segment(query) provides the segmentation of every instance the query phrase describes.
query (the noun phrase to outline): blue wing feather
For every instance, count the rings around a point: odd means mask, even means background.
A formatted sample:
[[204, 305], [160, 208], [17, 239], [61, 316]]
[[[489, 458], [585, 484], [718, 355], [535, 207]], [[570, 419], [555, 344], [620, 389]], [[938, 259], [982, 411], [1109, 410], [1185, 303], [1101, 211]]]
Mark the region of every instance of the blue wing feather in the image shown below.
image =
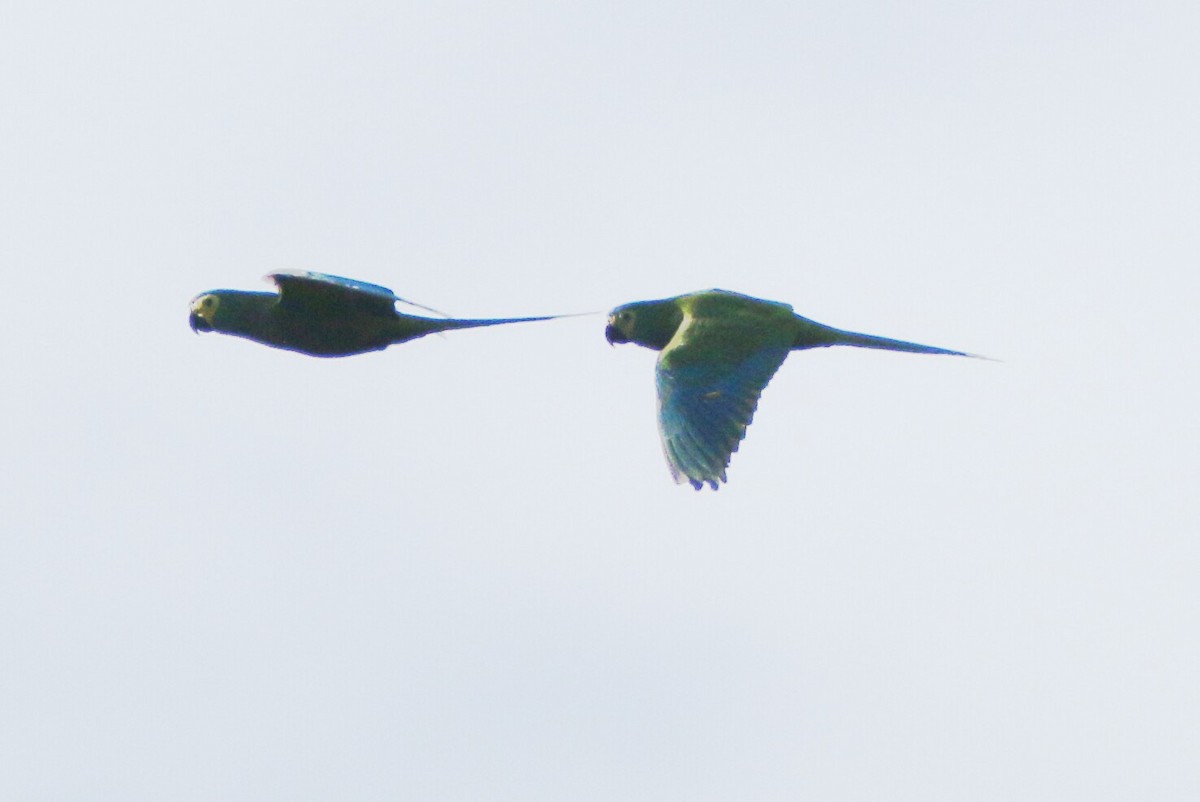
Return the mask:
[[311, 271], [285, 270], [269, 274], [267, 278], [277, 284], [285, 301], [295, 300], [302, 304], [307, 297], [328, 298], [338, 297], [356, 302], [367, 308], [373, 308], [377, 311], [392, 311], [394, 303], [398, 301], [445, 317], [442, 312], [402, 298], [389, 289], [380, 285], [353, 279]]
[[665, 454], [673, 475], [679, 481], [685, 480], [698, 490], [706, 484], [716, 489], [719, 482], [725, 481], [725, 469], [752, 419], [761, 392], [787, 356], [790, 349], [784, 345], [765, 345], [730, 365], [695, 360], [660, 360], [656, 374], [659, 403], [659, 425]]

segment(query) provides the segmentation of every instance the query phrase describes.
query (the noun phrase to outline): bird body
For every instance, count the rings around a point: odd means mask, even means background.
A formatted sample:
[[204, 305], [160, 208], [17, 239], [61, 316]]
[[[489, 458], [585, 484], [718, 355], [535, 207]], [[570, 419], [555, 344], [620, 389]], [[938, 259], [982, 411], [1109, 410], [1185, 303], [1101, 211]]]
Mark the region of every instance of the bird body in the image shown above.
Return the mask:
[[320, 273], [291, 271], [274, 273], [266, 277], [276, 283], [279, 289], [277, 293], [234, 290], [214, 290], [197, 296], [191, 303], [190, 323], [194, 331], [215, 331], [245, 338], [270, 346], [318, 357], [340, 357], [376, 351], [439, 331], [553, 319], [549, 316], [520, 318], [479, 319], [431, 318], [400, 313], [394, 308], [397, 301], [409, 303], [382, 286]]
[[636, 302], [618, 307], [611, 312], [605, 334], [610, 343], [632, 342], [660, 352], [656, 369], [659, 429], [664, 453], [674, 479], [699, 489], [726, 481], [726, 469], [754, 415], [761, 392], [792, 350], [844, 345], [919, 353], [973, 356], [962, 352], [837, 329], [795, 314], [790, 305], [716, 289], [659, 300]]

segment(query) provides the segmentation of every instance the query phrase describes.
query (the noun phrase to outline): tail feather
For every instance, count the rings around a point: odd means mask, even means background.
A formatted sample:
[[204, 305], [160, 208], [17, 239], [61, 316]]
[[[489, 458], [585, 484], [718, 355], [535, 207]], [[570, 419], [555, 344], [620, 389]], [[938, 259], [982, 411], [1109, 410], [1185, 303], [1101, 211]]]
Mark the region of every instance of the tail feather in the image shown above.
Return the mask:
[[949, 355], [985, 359], [989, 358], [975, 354], [895, 339], [838, 329], [801, 318], [803, 323], [792, 349], [802, 349], [840, 345], [914, 353]]
[[396, 312], [392, 322], [391, 343], [396, 344], [431, 334], [454, 330], [518, 323], [545, 321], [568, 317], [581, 316], [577, 314], [489, 319], [473, 319], [451, 318], [438, 319], [404, 314]]
[[905, 352], [931, 354], [962, 356], [974, 358], [983, 358], [976, 354], [878, 336], [846, 331], [838, 331], [840, 337], [831, 344], [844, 345]]
[[535, 322], [555, 319], [560, 316], [536, 316], [534, 317], [525, 317], [494, 319], [462, 319], [452, 318], [436, 320], [430, 318], [428, 323], [430, 330], [437, 331], [482, 327], [514, 323]]

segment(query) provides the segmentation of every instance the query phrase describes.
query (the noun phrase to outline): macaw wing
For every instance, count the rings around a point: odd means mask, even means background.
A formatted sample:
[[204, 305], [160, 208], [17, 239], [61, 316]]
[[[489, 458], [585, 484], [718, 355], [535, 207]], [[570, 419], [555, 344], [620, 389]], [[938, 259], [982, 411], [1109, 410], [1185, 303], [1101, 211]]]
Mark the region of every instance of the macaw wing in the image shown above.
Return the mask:
[[656, 374], [659, 406], [659, 426], [663, 449], [673, 477], [678, 483], [688, 482], [698, 490], [706, 483], [714, 489], [726, 479], [725, 470], [751, 422], [761, 393], [789, 353], [792, 334], [771, 328], [734, 322], [687, 320], [659, 358]]
[[362, 281], [310, 271], [296, 271], [288, 270], [271, 273], [266, 278], [279, 286], [282, 304], [308, 308], [326, 309], [332, 307], [349, 308], [373, 314], [389, 314], [394, 312], [394, 304], [398, 301], [441, 315], [437, 310], [403, 299], [386, 287]]

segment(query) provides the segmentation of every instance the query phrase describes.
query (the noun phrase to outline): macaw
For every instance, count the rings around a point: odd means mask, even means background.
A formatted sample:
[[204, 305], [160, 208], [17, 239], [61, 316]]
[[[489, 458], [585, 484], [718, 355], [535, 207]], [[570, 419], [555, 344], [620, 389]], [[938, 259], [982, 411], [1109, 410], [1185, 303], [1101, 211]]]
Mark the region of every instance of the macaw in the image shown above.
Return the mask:
[[440, 331], [552, 319], [556, 316], [491, 319], [428, 318], [400, 313], [393, 306], [399, 301], [439, 314], [435, 310], [404, 300], [385, 287], [351, 279], [307, 271], [280, 271], [265, 277], [277, 285], [279, 292], [258, 292], [222, 289], [204, 293], [191, 300], [189, 323], [195, 332], [215, 331], [245, 338], [270, 346], [319, 357], [341, 357], [374, 351]]
[[841, 345], [920, 353], [975, 357], [968, 353], [836, 329], [795, 314], [789, 304], [765, 300], [715, 288], [665, 299], [628, 303], [612, 310], [604, 333], [610, 344], [631, 342], [660, 352], [656, 369], [659, 429], [662, 446], [672, 476], [677, 483], [689, 483], [698, 491], [707, 483], [715, 491], [726, 478], [726, 468], [751, 422], [761, 392], [792, 350]]

